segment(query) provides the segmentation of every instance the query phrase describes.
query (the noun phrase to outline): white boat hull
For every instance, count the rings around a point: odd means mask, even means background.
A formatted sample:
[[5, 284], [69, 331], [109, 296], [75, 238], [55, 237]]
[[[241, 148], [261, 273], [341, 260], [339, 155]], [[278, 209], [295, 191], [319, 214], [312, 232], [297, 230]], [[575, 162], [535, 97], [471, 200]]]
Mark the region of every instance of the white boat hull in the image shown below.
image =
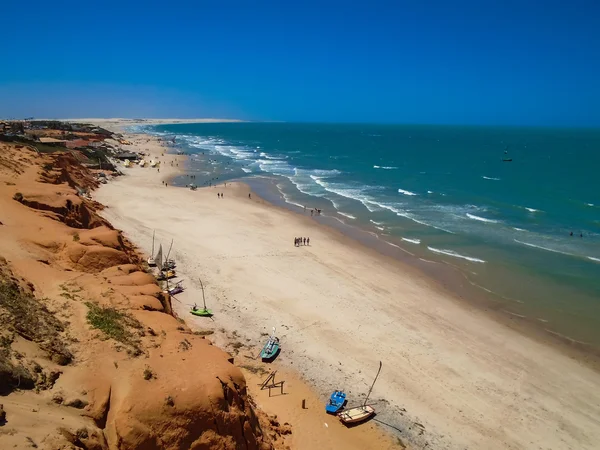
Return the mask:
[[374, 408], [368, 405], [352, 408], [338, 413], [338, 416], [343, 423], [348, 424], [356, 423], [361, 422], [367, 419], [375, 414]]

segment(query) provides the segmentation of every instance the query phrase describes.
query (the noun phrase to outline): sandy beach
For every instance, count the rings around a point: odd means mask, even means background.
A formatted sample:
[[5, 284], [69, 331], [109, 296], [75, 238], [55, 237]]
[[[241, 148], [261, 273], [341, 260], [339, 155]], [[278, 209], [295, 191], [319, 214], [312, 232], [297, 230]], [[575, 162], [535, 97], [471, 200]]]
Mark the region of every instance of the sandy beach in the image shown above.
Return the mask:
[[[228, 346], [233, 332], [248, 354], [257, 353], [267, 332], [276, 327], [283, 351], [272, 367], [287, 373], [298, 373], [324, 401], [331, 389], [342, 388], [348, 392], [351, 406], [362, 402], [381, 360], [384, 367], [370, 399], [378, 412], [377, 421], [417, 448], [453, 448], [524, 449], [528, 448], [593, 449], [600, 440], [600, 374], [550, 347], [513, 331], [474, 308], [461, 304], [412, 268], [380, 254], [305, 216], [277, 208], [255, 197], [248, 199], [248, 187], [240, 182], [194, 191], [162, 185], [162, 181], [184, 168], [183, 158], [161, 153], [166, 149], [146, 135], [126, 136], [135, 143], [125, 148], [147, 151], [161, 160], [161, 170], [141, 168], [122, 169], [126, 175], [98, 189], [94, 198], [107, 206], [102, 215], [144, 251], [150, 252], [153, 230], [164, 249], [174, 239], [172, 256], [177, 261], [179, 274], [187, 289], [174, 302], [175, 311], [190, 324], [215, 329], [215, 343]], [[202, 300], [199, 278], [203, 282], [208, 305], [215, 313], [213, 322], [189, 316], [189, 306]], [[310, 246], [294, 247], [295, 236], [310, 237]], [[259, 406], [266, 409], [277, 400], [262, 397]], [[343, 431], [359, 435], [361, 427]], [[356, 448], [379, 448], [389, 443], [382, 442], [374, 446]], [[313, 448], [299, 441], [297, 448]], [[324, 422], [334, 422], [322, 412]]]

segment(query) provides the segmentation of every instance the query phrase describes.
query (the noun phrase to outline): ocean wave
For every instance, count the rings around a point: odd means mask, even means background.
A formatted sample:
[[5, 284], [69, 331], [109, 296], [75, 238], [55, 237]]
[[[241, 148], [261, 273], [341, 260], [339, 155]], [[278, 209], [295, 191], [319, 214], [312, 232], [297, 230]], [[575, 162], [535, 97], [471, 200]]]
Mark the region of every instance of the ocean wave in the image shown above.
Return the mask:
[[381, 231], [385, 231], [385, 228], [384, 227], [376, 226], [374, 227]]
[[502, 179], [493, 177], [482, 176], [483, 179], [496, 181], [500, 181]]
[[246, 173], [250, 173], [253, 171], [250, 169], [248, 169], [244, 167], [242, 167], [242, 170]]
[[377, 225], [381, 226], [385, 224], [383, 223], [377, 222], [371, 219], [370, 218], [370, 222], [376, 225]]
[[527, 230], [520, 228], [516, 227], [513, 227], [514, 230], [523, 232], [527, 232]]
[[467, 256], [466, 255], [462, 255], [451, 250], [442, 249], [438, 249], [433, 247], [427, 247], [427, 248], [434, 253], [442, 254], [453, 257], [467, 260], [472, 262], [481, 263], [485, 263], [485, 261], [481, 259]]
[[474, 220], [475, 220], [488, 223], [498, 223], [498, 221], [496, 220], [489, 219], [478, 216], [468, 213], [466, 213], [466, 216], [471, 219]]
[[428, 189], [427, 194], [433, 194], [434, 192], [429, 190]]
[[398, 169], [398, 167], [388, 166], [381, 166], [375, 165], [372, 167], [376, 169], [393, 170]]
[[420, 239], [413, 239], [402, 237], [402, 240], [413, 244], [419, 244], [421, 243]]
[[586, 203], [587, 206], [593, 207], [596, 206], [592, 203]]
[[398, 192], [405, 195], [410, 196], [414, 196], [419, 195], [415, 193], [407, 190], [399, 189], [398, 188]]
[[263, 152], [260, 152], [260, 157], [268, 159], [275, 160], [287, 159], [287, 157], [282, 158], [280, 157], [271, 156]]
[[542, 246], [514, 239], [514, 241], [520, 244], [530, 247], [555, 253], [557, 253], [570, 256], [577, 256], [575, 254], [563, 251]]
[[526, 207], [523, 208], [532, 213], [539, 212], [540, 212], [540, 210], [532, 208]]
[[337, 213], [351, 219], [356, 219], [356, 217], [350, 214], [345, 213], [340, 211], [336, 211], [339, 212]]
[[587, 256], [588, 259], [593, 261], [596, 262], [600, 262], [600, 258], [592, 257], [591, 256]]

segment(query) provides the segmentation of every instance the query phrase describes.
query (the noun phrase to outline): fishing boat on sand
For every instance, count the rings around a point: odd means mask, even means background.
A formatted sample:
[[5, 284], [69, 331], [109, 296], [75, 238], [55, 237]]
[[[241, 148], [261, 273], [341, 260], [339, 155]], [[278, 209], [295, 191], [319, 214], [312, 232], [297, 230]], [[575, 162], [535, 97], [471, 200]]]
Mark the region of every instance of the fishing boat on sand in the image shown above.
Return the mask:
[[266, 362], [271, 361], [276, 357], [280, 349], [279, 339], [275, 335], [275, 327], [273, 327], [273, 331], [263, 348], [260, 355], [262, 360]]
[[337, 414], [344, 425], [349, 425], [359, 423], [364, 421], [375, 415], [375, 409], [371, 405], [367, 405], [367, 402], [370, 395], [377, 379], [380, 373], [382, 366], [382, 362], [380, 361], [379, 369], [370, 389], [364, 401], [363, 405], [347, 409]]
[[203, 298], [203, 308], [199, 308], [195, 303], [193, 306], [190, 312], [192, 315], [204, 317], [212, 317], [213, 315], [212, 311], [208, 309], [207, 310], [206, 304], [203, 285], [201, 280], [199, 280], [201, 285], [202, 292]]
[[174, 287], [170, 288], [167, 289], [167, 291], [171, 296], [176, 295], [183, 292], [184, 291], [183, 284], [182, 286], [183, 281], [180, 281], [176, 283]]
[[326, 405], [326, 412], [330, 414], [336, 414], [343, 408], [346, 401], [346, 393], [340, 390], [336, 390], [331, 394], [329, 402]]
[[173, 270], [163, 270], [165, 271], [161, 271], [156, 279], [160, 281], [169, 279], [174, 278], [177, 276], [175, 271]]

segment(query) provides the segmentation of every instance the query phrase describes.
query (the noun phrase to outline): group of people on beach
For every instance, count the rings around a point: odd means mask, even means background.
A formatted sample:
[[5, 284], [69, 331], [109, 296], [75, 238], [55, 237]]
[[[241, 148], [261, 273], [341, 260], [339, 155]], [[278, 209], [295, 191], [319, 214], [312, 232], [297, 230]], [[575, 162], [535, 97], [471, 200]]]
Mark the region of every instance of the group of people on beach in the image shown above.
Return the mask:
[[294, 238], [294, 244], [296, 247], [306, 245], [310, 245], [310, 238], [302, 237], [298, 237]]
[[217, 193], [218, 198], [224, 198], [224, 194], [222, 193]]

